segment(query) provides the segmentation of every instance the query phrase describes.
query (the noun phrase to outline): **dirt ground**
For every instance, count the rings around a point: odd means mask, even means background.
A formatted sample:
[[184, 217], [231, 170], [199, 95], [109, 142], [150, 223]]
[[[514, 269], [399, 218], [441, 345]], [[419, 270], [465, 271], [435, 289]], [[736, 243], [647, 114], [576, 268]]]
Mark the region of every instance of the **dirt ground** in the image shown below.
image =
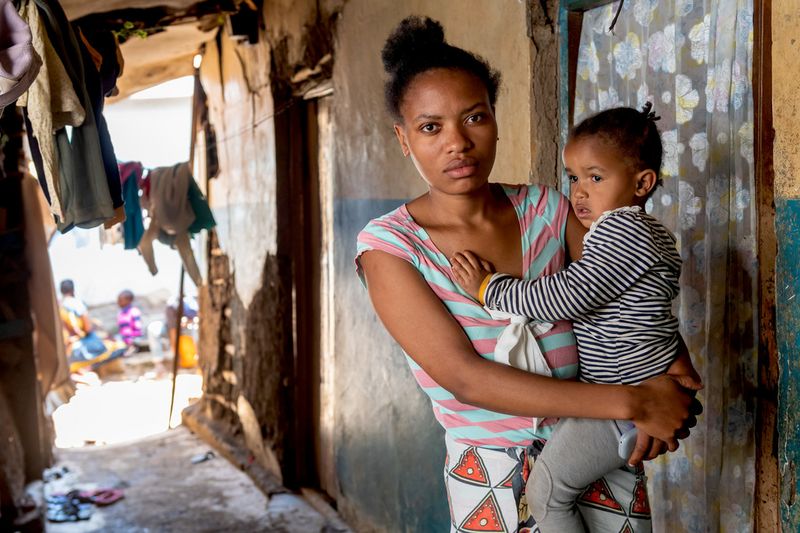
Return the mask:
[[288, 492], [267, 498], [254, 484], [250, 477], [181, 424], [181, 410], [202, 394], [201, 376], [187, 369], [178, 375], [175, 411], [168, 423], [171, 382], [169, 375], [159, 371], [142, 355], [123, 362], [117, 372], [103, 376], [82, 375], [76, 395], [53, 414], [56, 436], [55, 465], [46, 472], [43, 490], [45, 497], [77, 490], [115, 489], [124, 494], [123, 498], [107, 506], [86, 505], [92, 513], [90, 519], [61, 523], [47, 521], [45, 531], [52, 533], [118, 532], [246, 532], [329, 533], [350, 531], [337, 517], [319, 513], [302, 497]]
[[216, 454], [201, 462], [193, 463], [191, 459], [206, 455], [211, 448], [182, 426], [164, 433], [126, 444], [58, 450], [58, 463], [48, 472], [64, 472], [61, 477], [45, 483], [45, 495], [65, 493], [73, 489], [87, 490], [109, 488], [121, 490], [125, 497], [109, 506], [94, 507], [92, 516], [88, 520], [66, 523], [48, 523], [46, 531], [51, 533], [118, 532], [278, 532], [305, 533], [342, 530], [329, 526], [325, 519], [298, 496], [290, 494], [275, 495], [268, 501], [246, 475]]

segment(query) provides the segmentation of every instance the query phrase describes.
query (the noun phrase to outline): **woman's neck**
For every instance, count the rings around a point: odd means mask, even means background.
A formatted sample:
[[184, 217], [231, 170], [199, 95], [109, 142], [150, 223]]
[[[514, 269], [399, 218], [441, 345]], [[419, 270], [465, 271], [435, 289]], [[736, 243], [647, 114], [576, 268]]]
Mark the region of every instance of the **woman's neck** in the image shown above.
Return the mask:
[[471, 194], [457, 195], [448, 195], [434, 189], [409, 204], [411, 214], [422, 227], [465, 227], [485, 225], [489, 221], [495, 220], [497, 211], [503, 209], [508, 200], [500, 197], [498, 193], [502, 193], [499, 186], [486, 183], [485, 187]]

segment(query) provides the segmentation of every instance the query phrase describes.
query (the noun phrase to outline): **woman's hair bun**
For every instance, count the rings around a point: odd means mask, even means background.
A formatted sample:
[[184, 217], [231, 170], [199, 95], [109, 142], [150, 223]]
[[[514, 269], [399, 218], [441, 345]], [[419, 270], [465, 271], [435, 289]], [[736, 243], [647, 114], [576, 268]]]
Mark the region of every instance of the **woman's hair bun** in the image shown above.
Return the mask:
[[382, 59], [384, 67], [387, 72], [395, 72], [402, 68], [404, 64], [408, 63], [409, 59], [427, 55], [446, 45], [443, 28], [440, 23], [427, 17], [409, 16], [403, 20], [394, 30], [386, 41], [382, 51]]

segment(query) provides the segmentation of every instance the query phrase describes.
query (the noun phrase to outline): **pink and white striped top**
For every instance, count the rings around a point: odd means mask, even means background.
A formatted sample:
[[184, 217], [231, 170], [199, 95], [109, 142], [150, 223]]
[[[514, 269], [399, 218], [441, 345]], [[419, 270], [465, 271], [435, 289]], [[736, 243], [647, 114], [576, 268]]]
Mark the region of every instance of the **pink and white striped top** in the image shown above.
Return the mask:
[[[407, 261], [415, 267], [465, 331], [477, 353], [482, 357], [493, 361], [497, 337], [507, 324], [508, 320], [493, 320], [485, 309], [461, 289], [452, 277], [449, 260], [436, 247], [425, 230], [414, 221], [404, 204], [403, 205], [389, 213], [371, 221], [358, 236], [356, 266], [362, 282], [366, 284], [359, 261], [360, 255], [369, 250], [383, 251]], [[535, 438], [549, 438], [555, 419], [545, 419], [534, 434], [532, 418], [495, 412], [461, 403], [449, 392], [437, 384], [413, 359], [406, 355], [408, 363], [420, 387], [430, 398], [435, 416], [450, 436], [462, 444], [500, 448], [527, 446]], [[538, 185], [502, 186], [519, 218], [523, 257], [523, 279], [535, 279], [543, 275], [549, 275], [563, 269], [565, 260], [565, 226], [570, 207], [567, 199], [556, 190]], [[578, 369], [578, 352], [570, 321], [558, 321], [553, 329], [537, 338], [554, 376], [563, 379], [575, 379]]]

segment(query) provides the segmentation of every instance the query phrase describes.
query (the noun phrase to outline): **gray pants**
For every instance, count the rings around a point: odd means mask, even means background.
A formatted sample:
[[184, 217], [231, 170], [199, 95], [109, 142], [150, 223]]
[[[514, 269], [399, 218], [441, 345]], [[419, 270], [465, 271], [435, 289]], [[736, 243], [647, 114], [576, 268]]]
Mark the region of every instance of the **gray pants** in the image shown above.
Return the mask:
[[577, 508], [576, 501], [590, 484], [607, 474], [624, 466], [626, 462], [618, 456], [618, 442], [623, 431], [630, 423], [611, 420], [573, 419], [561, 419], [534, 465], [528, 480], [526, 491], [530, 510], [542, 533], [584, 533], [586, 529]]

